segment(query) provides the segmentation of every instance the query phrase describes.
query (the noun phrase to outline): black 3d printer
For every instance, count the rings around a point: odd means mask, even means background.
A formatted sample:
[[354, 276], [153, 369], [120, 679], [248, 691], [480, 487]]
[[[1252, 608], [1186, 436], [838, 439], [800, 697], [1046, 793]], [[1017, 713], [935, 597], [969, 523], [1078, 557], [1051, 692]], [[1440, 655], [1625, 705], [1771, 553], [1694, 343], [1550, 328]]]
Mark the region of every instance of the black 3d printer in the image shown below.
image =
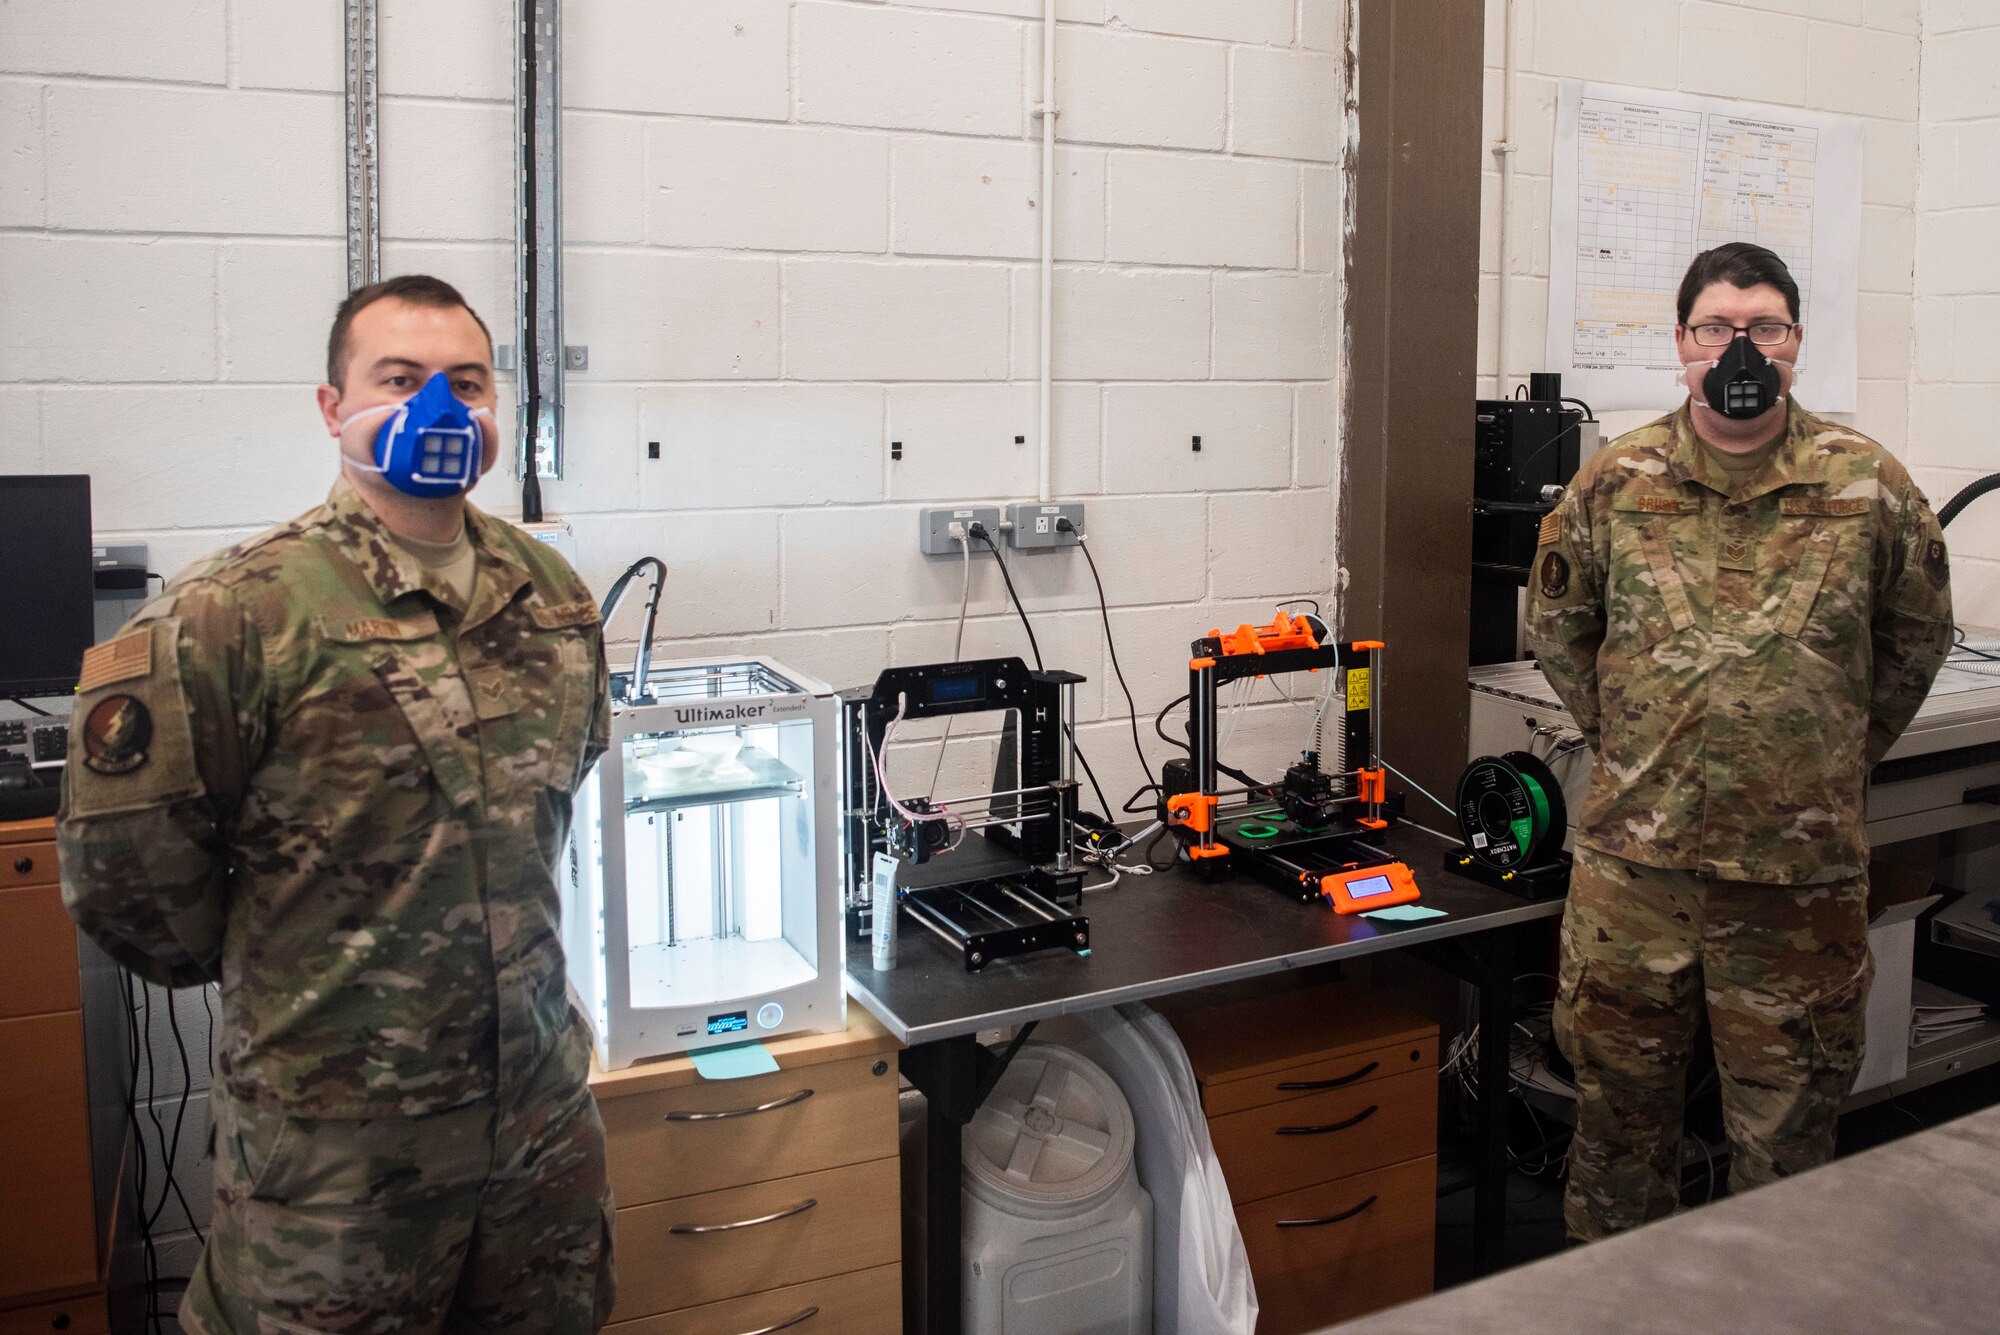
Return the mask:
[[[1055, 947], [1090, 954], [1088, 920], [1072, 906], [1081, 904], [1083, 873], [1071, 854], [1077, 808], [1076, 753], [1072, 727], [1075, 687], [1086, 679], [1070, 672], [1032, 670], [1015, 657], [888, 669], [871, 686], [843, 693], [844, 870], [851, 936], [872, 939], [876, 968], [893, 967], [898, 922], [911, 921], [940, 938], [973, 972], [1006, 957]], [[992, 791], [960, 797], [898, 797], [890, 790], [884, 753], [903, 723], [998, 711], [1005, 713]], [[983, 836], [979, 849], [959, 852], [961, 842], [972, 832]]]
[[1528, 581], [1541, 518], [1553, 509], [1587, 453], [1596, 447], [1595, 417], [1581, 400], [1563, 398], [1559, 373], [1532, 374], [1526, 398], [1481, 400], [1476, 403], [1473, 521], [1473, 557], [1470, 620], [1470, 664], [1517, 661], [1521, 656], [1519, 598]]

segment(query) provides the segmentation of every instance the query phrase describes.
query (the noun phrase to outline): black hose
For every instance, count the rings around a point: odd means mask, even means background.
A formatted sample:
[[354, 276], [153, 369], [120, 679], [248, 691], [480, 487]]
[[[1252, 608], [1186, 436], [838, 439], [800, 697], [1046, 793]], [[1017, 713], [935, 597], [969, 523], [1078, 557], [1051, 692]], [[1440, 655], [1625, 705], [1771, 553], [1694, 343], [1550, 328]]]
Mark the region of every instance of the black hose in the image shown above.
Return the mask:
[[1950, 499], [1937, 513], [1941, 527], [1946, 526], [1974, 500], [2000, 487], [2000, 473], [1993, 473], [1966, 486]]

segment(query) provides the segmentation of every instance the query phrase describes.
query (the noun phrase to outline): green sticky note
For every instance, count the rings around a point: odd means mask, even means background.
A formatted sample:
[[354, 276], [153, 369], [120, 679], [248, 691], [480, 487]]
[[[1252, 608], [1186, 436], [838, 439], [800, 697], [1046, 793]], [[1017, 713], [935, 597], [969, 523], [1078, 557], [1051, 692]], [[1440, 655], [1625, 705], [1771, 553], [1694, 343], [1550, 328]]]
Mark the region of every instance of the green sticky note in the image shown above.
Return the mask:
[[697, 1051], [690, 1054], [698, 1072], [708, 1080], [729, 1080], [771, 1073], [780, 1069], [775, 1059], [761, 1042], [751, 1042]]
[[1448, 916], [1445, 911], [1417, 904], [1404, 904], [1366, 912], [1360, 916], [1372, 919], [1391, 921], [1419, 921], [1432, 918]]

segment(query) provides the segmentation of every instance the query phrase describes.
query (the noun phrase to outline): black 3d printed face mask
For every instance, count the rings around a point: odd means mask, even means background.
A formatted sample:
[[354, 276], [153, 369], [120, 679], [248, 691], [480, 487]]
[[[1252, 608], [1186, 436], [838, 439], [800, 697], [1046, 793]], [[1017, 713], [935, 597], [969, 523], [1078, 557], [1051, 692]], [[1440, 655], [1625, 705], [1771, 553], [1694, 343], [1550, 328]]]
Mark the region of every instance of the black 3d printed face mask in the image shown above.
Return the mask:
[[1713, 363], [1701, 383], [1708, 406], [1728, 418], [1743, 420], [1758, 418], [1771, 409], [1782, 397], [1782, 382], [1778, 367], [1745, 335], [1738, 334], [1724, 353]]

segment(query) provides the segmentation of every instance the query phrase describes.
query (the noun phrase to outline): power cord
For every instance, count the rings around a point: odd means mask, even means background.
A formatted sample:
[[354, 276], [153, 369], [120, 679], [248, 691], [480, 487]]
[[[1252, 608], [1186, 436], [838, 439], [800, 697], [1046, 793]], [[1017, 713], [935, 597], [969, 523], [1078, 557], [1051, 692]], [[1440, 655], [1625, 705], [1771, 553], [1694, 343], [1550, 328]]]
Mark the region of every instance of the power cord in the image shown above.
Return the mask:
[[[962, 659], [964, 631], [969, 604], [970, 572], [970, 546], [968, 536], [962, 531], [952, 535], [961, 548], [963, 563], [961, 606], [958, 617], [952, 659], [954, 663]], [[933, 774], [925, 796], [935, 798], [943, 761], [948, 748], [956, 715], [947, 716], [943, 737], [939, 746]]]
[[[1098, 599], [1110, 660], [1114, 673], [1128, 706], [1128, 725], [1142, 775], [1150, 777], [1154, 772], [1142, 746], [1136, 720], [1136, 703], [1132, 692], [1123, 674], [1108, 613], [1108, 602], [1100, 574], [1086, 540], [1067, 517], [1058, 517], [1056, 524], [1057, 531], [1076, 533], [1078, 546], [1089, 565]], [[1123, 809], [1125, 813], [1135, 814], [1138, 809], [1134, 806], [1147, 792], [1162, 792], [1159, 784], [1149, 781], [1141, 786], [1127, 801]]]
[[[1029, 641], [1037, 671], [1045, 669], [1037, 638], [1013, 583], [1007, 564], [983, 524], [975, 523], [968, 528], [969, 533], [983, 542], [994, 555], [1010, 599]], [[1097, 800], [1108, 814], [1111, 807], [1075, 735], [1074, 728], [1066, 725], [1065, 732], [1089, 781]]]

